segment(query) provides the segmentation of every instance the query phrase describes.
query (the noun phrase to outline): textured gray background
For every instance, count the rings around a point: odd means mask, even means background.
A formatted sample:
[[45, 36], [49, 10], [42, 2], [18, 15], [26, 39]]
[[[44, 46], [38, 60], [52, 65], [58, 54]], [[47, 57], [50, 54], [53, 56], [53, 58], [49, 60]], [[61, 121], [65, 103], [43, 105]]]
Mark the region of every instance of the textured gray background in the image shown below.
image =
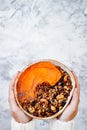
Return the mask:
[[[87, 130], [87, 74], [87, 0], [0, 0], [0, 130], [10, 130], [10, 123], [11, 117], [9, 113], [8, 96], [8, 92], [9, 84], [13, 76], [16, 72], [17, 71], [22, 69], [29, 63], [34, 60], [38, 59], [51, 58], [56, 59], [65, 64], [71, 69], [75, 71], [79, 79], [81, 86], [81, 100], [79, 110], [77, 117], [76, 130]], [[47, 121], [43, 122], [41, 121], [37, 121], [37, 128], [35, 129], [42, 130], [48, 130], [49, 128], [49, 124]]]

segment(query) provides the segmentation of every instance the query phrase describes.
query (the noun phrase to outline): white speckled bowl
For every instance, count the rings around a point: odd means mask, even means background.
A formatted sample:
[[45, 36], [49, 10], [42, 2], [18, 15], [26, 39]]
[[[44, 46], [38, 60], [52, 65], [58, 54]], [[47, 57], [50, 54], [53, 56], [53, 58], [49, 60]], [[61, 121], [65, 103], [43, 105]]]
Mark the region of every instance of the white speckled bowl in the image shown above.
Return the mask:
[[42, 60], [36, 61], [28, 65], [28, 67], [35, 63], [42, 61], [49, 61], [55, 65], [60, 67], [64, 70], [70, 75], [72, 83], [73, 88], [72, 89], [69, 96], [65, 105], [60, 111], [53, 115], [49, 117], [42, 117], [44, 118], [40, 117], [37, 117], [30, 114], [25, 111], [21, 106], [18, 101], [17, 96], [16, 85], [19, 78], [22, 72], [23, 72], [27, 69], [26, 68], [21, 72], [15, 82], [14, 92], [16, 101], [21, 110], [27, 115], [33, 118], [41, 119], [45, 120], [50, 119], [57, 117], [62, 113], [63, 113], [63, 112], [69, 103], [72, 97], [73, 92], [75, 87], [75, 80], [73, 75], [69, 69], [67, 68], [69, 67], [67, 67], [63, 64], [55, 60], [47, 59]]

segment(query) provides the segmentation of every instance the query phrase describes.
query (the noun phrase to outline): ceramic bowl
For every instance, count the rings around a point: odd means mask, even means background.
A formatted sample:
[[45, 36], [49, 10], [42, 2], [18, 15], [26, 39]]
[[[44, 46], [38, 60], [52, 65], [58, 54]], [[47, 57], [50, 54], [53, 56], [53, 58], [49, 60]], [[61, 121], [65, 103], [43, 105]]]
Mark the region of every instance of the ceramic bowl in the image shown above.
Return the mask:
[[[66, 66], [58, 61], [49, 59], [44, 59], [46, 60], [41, 60], [33, 62], [26, 67], [26, 68], [21, 71], [21, 73], [20, 73], [15, 81], [14, 92], [16, 101], [20, 109], [27, 115], [33, 118], [41, 119], [45, 120], [50, 119], [57, 117], [62, 113], [63, 113], [63, 112], [66, 108], [70, 101], [72, 97], [73, 92], [75, 87], [75, 80], [73, 75], [70, 69]], [[32, 67], [30, 66], [36, 63], [41, 62], [43, 61], [48, 61], [55, 65], [55, 66], [59, 66], [60, 67], [65, 71], [68, 73], [71, 78], [72, 85], [72, 89], [69, 95], [65, 105], [62, 109], [55, 114], [51, 116], [47, 117], [38, 117], [31, 114], [25, 111], [20, 104], [17, 97], [17, 83], [22, 73], [26, 71], [27, 68]]]

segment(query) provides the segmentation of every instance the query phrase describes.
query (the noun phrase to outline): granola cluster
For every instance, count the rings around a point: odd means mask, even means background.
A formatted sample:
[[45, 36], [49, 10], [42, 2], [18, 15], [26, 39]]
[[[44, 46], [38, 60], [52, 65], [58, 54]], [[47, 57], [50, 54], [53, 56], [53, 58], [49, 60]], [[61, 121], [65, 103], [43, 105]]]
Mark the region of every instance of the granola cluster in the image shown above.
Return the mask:
[[71, 79], [68, 73], [64, 71], [64, 70], [57, 66], [56, 67], [60, 70], [61, 74], [61, 77], [59, 81], [53, 86], [50, 86], [50, 84], [46, 82], [41, 83], [43, 84], [38, 84], [38, 86], [36, 88], [36, 98], [31, 100], [26, 99], [24, 100], [20, 103], [23, 109], [27, 112], [35, 116], [40, 117], [48, 117], [53, 115], [62, 109], [65, 105], [71, 90], [72, 90], [72, 84]]

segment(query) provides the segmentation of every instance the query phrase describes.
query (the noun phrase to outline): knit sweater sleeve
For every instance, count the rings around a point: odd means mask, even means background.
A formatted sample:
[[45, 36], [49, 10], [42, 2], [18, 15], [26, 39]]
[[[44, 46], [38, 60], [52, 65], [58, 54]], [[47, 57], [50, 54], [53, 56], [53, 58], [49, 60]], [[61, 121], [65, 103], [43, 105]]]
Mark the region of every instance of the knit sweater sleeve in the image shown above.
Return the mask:
[[11, 121], [11, 130], [34, 130], [35, 124], [35, 120], [33, 118], [33, 120], [29, 122], [24, 124], [16, 122], [13, 118]]
[[55, 119], [54, 119], [50, 121], [50, 130], [74, 130], [75, 121], [73, 120], [67, 122], [63, 122], [59, 120]]
[[[52, 119], [51, 121], [50, 119], [50, 130], [74, 130], [74, 126], [75, 122], [74, 120], [67, 122], [63, 122], [56, 119]], [[11, 124], [11, 130], [17, 130], [15, 129], [20, 130], [34, 130], [35, 126], [35, 119], [33, 119], [33, 120], [29, 122], [24, 124], [16, 122], [14, 119], [12, 119]]]

